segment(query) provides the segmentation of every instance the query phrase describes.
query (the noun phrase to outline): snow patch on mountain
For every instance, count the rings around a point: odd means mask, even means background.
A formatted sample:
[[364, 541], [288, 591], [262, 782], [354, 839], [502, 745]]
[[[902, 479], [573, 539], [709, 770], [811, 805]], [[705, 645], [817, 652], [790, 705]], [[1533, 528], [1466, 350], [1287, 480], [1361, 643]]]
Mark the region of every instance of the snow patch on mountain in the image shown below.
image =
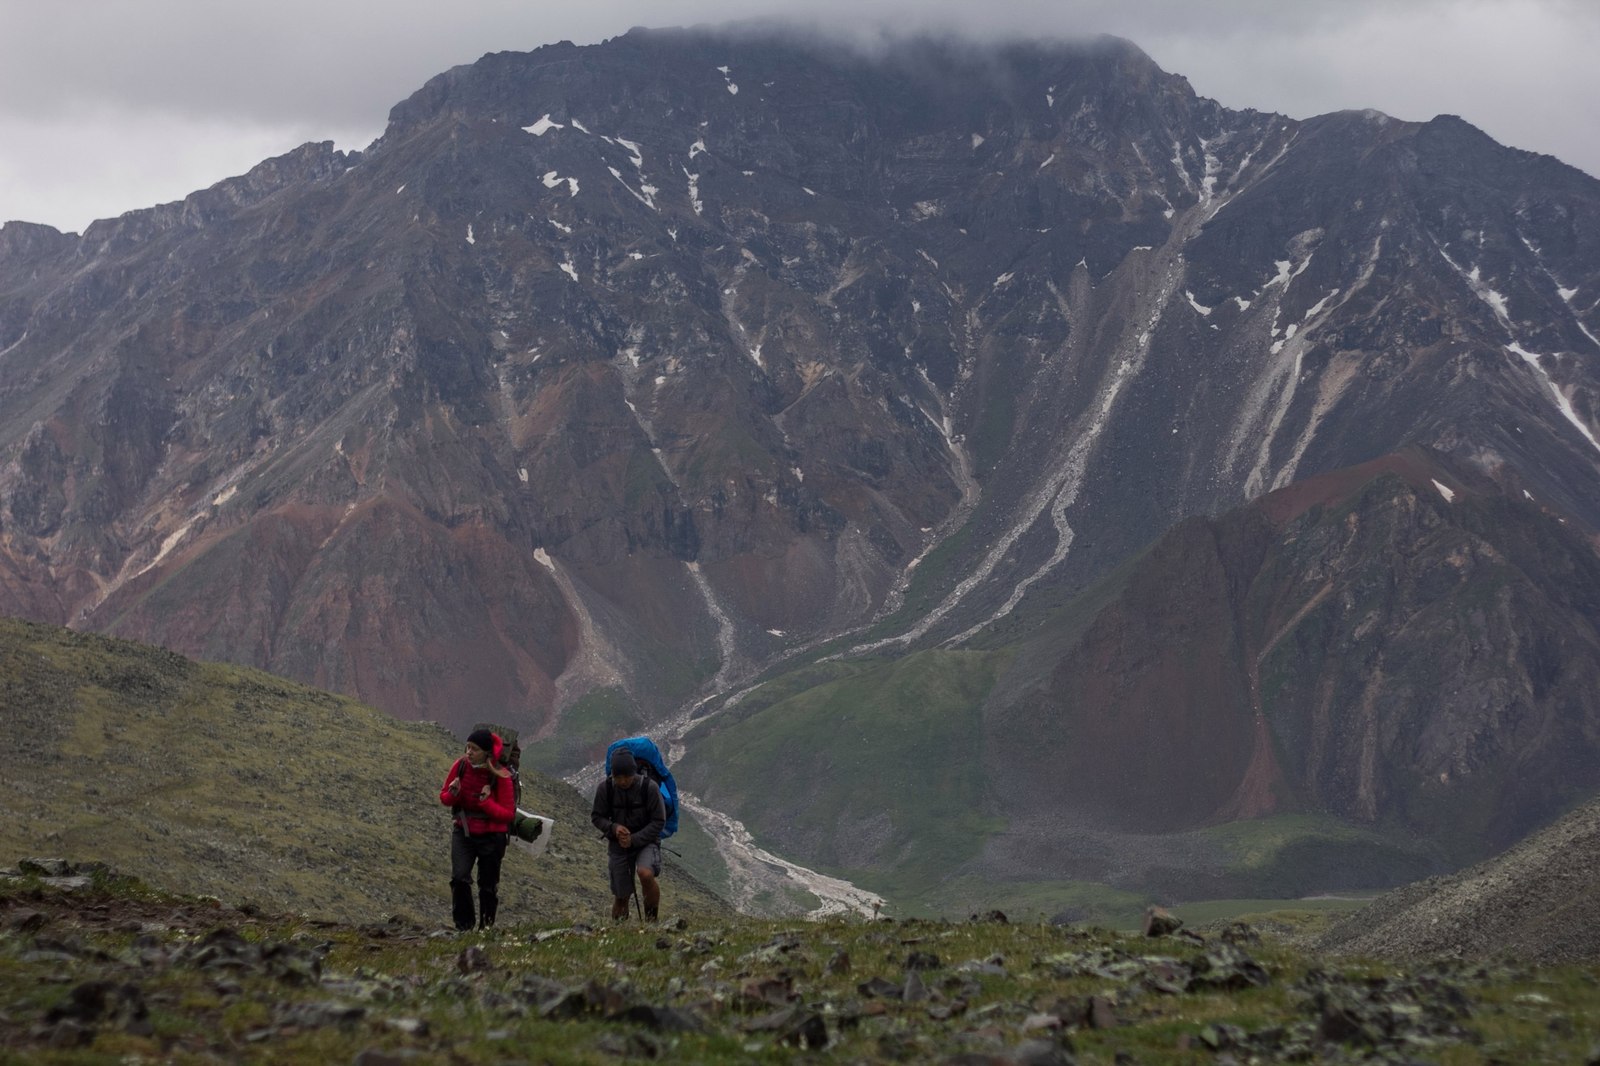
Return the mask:
[[1171, 162], [1181, 178], [1186, 189], [1192, 194], [1197, 192], [1195, 185], [1183, 157], [1183, 150], [1181, 145], [1176, 139], [1172, 142], [1173, 152]]
[[1587, 426], [1574, 408], [1570, 400], [1544, 368], [1542, 362], [1545, 356], [1529, 351], [1517, 343], [1506, 344], [1506, 350], [1521, 357], [1541, 377], [1548, 388], [1560, 412], [1566, 420], [1576, 427], [1596, 450], [1600, 452], [1600, 441], [1592, 430]]
[[579, 189], [579, 184], [576, 178], [563, 178], [558, 175], [557, 171], [553, 170], [544, 174], [542, 178], [543, 183], [547, 188], [554, 189], [564, 182], [569, 186], [569, 195], [575, 197]]
[[1519, 234], [1523, 243], [1535, 257], [1536, 261], [1546, 276], [1556, 288], [1557, 294], [1568, 308], [1578, 329], [1598, 348], [1600, 348], [1600, 338], [1588, 328], [1579, 311], [1572, 303], [1580, 289], [1564, 287], [1544, 262], [1541, 249], [1525, 236]]
[[691, 206], [696, 215], [703, 215], [703, 204], [699, 197], [699, 175], [683, 168], [684, 173], [687, 179], [688, 195]]
[[654, 194], [657, 190], [653, 186], [641, 185], [640, 190], [635, 190], [623, 177], [620, 171], [614, 167], [607, 167], [610, 174], [632, 195], [642, 203], [653, 210], [658, 210], [654, 202]]
[[1480, 266], [1474, 265], [1469, 271], [1456, 262], [1442, 245], [1436, 245], [1441, 255], [1456, 273], [1465, 281], [1472, 292], [1493, 311], [1497, 319], [1506, 331], [1513, 334], [1513, 325], [1509, 317], [1507, 300], [1501, 293], [1493, 289], [1482, 279]]
[[635, 168], [642, 171], [643, 163], [642, 148], [638, 143], [618, 137], [614, 139], [615, 143], [626, 149], [630, 154], [632, 163]]
[[1210, 148], [1214, 142], [1202, 138], [1200, 142], [1203, 154], [1204, 169], [1201, 184], [1201, 206], [1209, 206], [1215, 198], [1220, 169], [1220, 161], [1216, 155]]
[[[1301, 323], [1288, 325], [1283, 340], [1270, 346], [1271, 363], [1252, 387], [1230, 440], [1225, 469], [1233, 469], [1251, 436], [1259, 432], [1255, 462], [1245, 480], [1245, 497], [1258, 496], [1268, 488], [1272, 449], [1293, 404], [1301, 380], [1311, 329], [1344, 305], [1371, 281], [1381, 254], [1383, 237], [1378, 235], [1357, 279], [1335, 304], [1329, 303], [1341, 294], [1335, 289], [1307, 311]], [[1291, 481], [1302, 458], [1321, 423], [1353, 378], [1353, 368], [1341, 364], [1339, 369], [1326, 371], [1318, 380], [1318, 397], [1288, 459], [1270, 480], [1270, 487], [1279, 487]], [[1294, 270], [1275, 297], [1273, 334], [1287, 286], [1310, 262], [1310, 255], [1298, 270]], [[1283, 261], [1277, 262], [1280, 277], [1286, 272]]]
[[1303, 321], [1308, 321], [1321, 313], [1331, 299], [1338, 294], [1340, 290], [1338, 288], [1334, 288], [1325, 296], [1314, 305], [1308, 309], [1304, 317]]

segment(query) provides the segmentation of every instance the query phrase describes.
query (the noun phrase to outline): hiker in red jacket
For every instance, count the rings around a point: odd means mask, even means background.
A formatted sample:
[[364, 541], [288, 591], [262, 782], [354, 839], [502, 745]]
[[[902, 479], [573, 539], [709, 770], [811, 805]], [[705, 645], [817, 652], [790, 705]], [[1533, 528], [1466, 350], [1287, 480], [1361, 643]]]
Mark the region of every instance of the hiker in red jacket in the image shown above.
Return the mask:
[[451, 890], [454, 927], [464, 931], [474, 928], [474, 909], [472, 891], [472, 867], [478, 866], [478, 928], [490, 928], [495, 922], [501, 866], [507, 847], [507, 834], [515, 812], [514, 786], [511, 772], [499, 764], [504, 749], [500, 737], [485, 728], [469, 734], [464, 755], [453, 764], [440, 793], [440, 802], [454, 810], [451, 852]]

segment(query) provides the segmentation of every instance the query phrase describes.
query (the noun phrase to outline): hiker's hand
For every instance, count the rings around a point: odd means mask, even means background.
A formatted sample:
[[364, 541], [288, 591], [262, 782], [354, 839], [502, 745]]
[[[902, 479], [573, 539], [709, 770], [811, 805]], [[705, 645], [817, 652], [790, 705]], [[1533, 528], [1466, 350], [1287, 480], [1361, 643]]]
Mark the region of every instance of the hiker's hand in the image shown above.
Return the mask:
[[617, 841], [622, 847], [626, 848], [631, 845], [631, 833], [629, 829], [624, 826], [619, 825], [615, 827], [615, 833]]
[[452, 796], [459, 795], [460, 789], [460, 779], [456, 778], [451, 781], [448, 787], [448, 790]]
[[491, 792], [491, 788], [489, 785], [485, 785], [480, 792], [479, 796], [477, 797], [480, 802], [488, 798]]

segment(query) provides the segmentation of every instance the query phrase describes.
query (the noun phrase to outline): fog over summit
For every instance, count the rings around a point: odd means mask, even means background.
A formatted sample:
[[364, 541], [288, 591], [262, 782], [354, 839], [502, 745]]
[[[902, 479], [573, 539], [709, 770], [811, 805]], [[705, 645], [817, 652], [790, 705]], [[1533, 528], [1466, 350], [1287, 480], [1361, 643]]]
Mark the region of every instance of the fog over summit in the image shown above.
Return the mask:
[[[145, 4], [45, 4], [4, 0], [0, 56], [0, 219], [24, 219], [79, 231], [94, 219], [179, 198], [306, 141], [334, 140], [344, 149], [360, 149], [379, 133], [388, 107], [431, 75], [489, 52], [523, 50], [564, 39], [587, 44], [664, 20], [663, 8], [635, 2], [553, 9], [495, 0], [452, 10], [415, 0], [380, 5], [363, 0], [328, 5], [299, 0], [269, 6], [204, 4], [194, 0], [158, 0]], [[1589, 102], [1600, 96], [1600, 73], [1589, 59], [1600, 46], [1600, 8], [1566, 0], [1425, 0], [1400, 6], [1375, 2], [1283, 4], [1244, 0], [1199, 5], [1158, 0], [1139, 2], [849, 3], [832, 0], [805, 5], [760, 0], [739, 7], [738, 17], [781, 20], [859, 40], [929, 31], [958, 33], [976, 38], [1063, 39], [1109, 32], [1133, 40], [1169, 71], [1187, 76], [1198, 92], [1231, 107], [1275, 111], [1297, 117], [1370, 107], [1407, 120], [1458, 113], [1506, 144], [1553, 154], [1592, 173], [1600, 172], [1600, 134]], [[724, 4], [696, 0], [672, 6], [670, 18], [680, 24], [721, 23], [730, 13]]]

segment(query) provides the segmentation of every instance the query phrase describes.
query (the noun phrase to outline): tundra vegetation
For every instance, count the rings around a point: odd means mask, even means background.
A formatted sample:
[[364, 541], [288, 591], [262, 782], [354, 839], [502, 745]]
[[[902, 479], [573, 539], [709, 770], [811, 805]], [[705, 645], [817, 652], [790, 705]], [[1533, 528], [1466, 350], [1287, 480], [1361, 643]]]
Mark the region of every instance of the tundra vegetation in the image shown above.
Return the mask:
[[1594, 966], [1537, 967], [1456, 961], [1408, 965], [1323, 957], [1299, 945], [1315, 920], [1280, 912], [1193, 933], [1159, 912], [1140, 933], [1012, 920], [995, 911], [963, 921], [845, 917], [816, 921], [666, 917], [659, 925], [519, 922], [488, 933], [453, 935], [394, 917], [337, 923], [165, 892], [96, 864], [31, 859], [0, 880], [0, 1060], [47, 1063], [184, 1062], [502, 1062], [601, 1063], [633, 1058], [685, 1062], [1215, 1063], [1257, 1061], [1498, 1063], [1585, 1061], [1597, 1036]]

